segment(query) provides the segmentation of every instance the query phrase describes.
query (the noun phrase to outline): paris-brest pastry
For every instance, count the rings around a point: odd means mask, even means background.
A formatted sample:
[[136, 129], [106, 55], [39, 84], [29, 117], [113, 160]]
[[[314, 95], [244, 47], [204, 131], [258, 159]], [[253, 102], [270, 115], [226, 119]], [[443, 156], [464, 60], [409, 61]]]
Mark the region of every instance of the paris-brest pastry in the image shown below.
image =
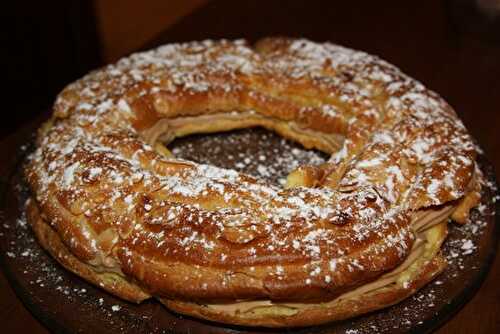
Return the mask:
[[[66, 268], [115, 295], [135, 303], [154, 297], [175, 312], [229, 324], [276, 327], [312, 325], [351, 317], [399, 302], [433, 279], [447, 265], [439, 250], [446, 236], [449, 217], [460, 224], [467, 221], [469, 210], [478, 202], [481, 182], [473, 140], [450, 106], [436, 94], [378, 57], [329, 43], [316, 43], [298, 39], [268, 38], [251, 45], [244, 41], [209, 41], [166, 45], [147, 52], [138, 53], [91, 73], [66, 87], [55, 100], [52, 117], [39, 131], [36, 146], [26, 165], [25, 173], [32, 195], [27, 205], [27, 217], [41, 245]], [[302, 166], [289, 174], [284, 188], [229, 169], [177, 159], [164, 145], [181, 136], [197, 133], [210, 133], [257, 126], [267, 128], [287, 138], [332, 155], [326, 163], [318, 166]]]

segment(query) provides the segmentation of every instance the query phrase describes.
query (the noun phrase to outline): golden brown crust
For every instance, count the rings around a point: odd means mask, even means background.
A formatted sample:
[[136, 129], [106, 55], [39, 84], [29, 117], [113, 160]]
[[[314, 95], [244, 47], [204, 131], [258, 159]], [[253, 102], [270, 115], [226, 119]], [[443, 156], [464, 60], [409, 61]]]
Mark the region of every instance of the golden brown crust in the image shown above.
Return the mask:
[[118, 274], [106, 272], [101, 273], [97, 272], [95, 268], [83, 262], [73, 255], [62, 242], [57, 233], [48, 225], [43, 220], [39, 215], [39, 211], [34, 201], [31, 198], [27, 203], [26, 211], [28, 221], [32, 228], [40, 244], [46, 250], [64, 267], [77, 275], [107, 291], [124, 299], [133, 302], [139, 303], [144, 300], [150, 298], [151, 296], [134, 283], [128, 281]]
[[404, 268], [398, 268], [376, 280], [368, 284], [341, 295], [328, 302], [316, 304], [304, 304], [265, 302], [258, 306], [259, 302], [255, 303], [246, 309], [238, 307], [238, 303], [227, 306], [210, 305], [174, 300], [160, 299], [168, 308], [182, 314], [193, 315], [208, 320], [232, 324], [251, 326], [278, 327], [305, 326], [324, 323], [336, 320], [341, 320], [363, 314], [393, 305], [411, 295], [443, 271], [446, 266], [447, 262], [440, 254], [440, 248], [446, 237], [447, 233], [446, 221], [427, 229], [420, 234], [424, 241], [423, 250], [417, 255], [415, 260], [406, 263]]
[[[411, 273], [407, 270], [397, 276], [409, 275], [410, 279], [389, 284], [380, 288], [346, 298], [338, 297], [336, 302], [323, 304], [312, 304], [291, 315], [278, 315], [268, 312], [258, 315], [253, 314], [249, 315], [245, 314], [223, 312], [212, 309], [206, 305], [163, 298], [159, 300], [168, 308], [179, 313], [198, 317], [208, 320], [238, 325], [271, 327], [306, 326], [344, 319], [393, 305], [412, 294], [441, 272], [446, 267], [446, 262], [437, 252], [446, 235], [446, 227], [441, 223], [441, 230], [438, 234], [437, 241], [432, 244], [435, 250], [427, 256], [431, 259], [423, 261], [423, 266], [418, 266], [417, 273]], [[105, 290], [131, 302], [140, 302], [152, 296], [135, 284], [126, 280], [122, 275], [96, 272], [95, 269], [75, 258], [62, 243], [56, 232], [45, 223], [41, 217], [34, 201], [30, 199], [27, 204], [27, 218], [35, 233], [40, 244], [63, 266], [74, 273]]]
[[[414, 217], [423, 211], [463, 202], [454, 215], [463, 221], [479, 192], [479, 183], [471, 184], [475, 176], [475, 148], [468, 133], [447, 102], [389, 64], [373, 56], [328, 43], [318, 44], [306, 40], [264, 39], [253, 48], [243, 41], [210, 41], [168, 45], [149, 52], [137, 54], [88, 75], [65, 88], [55, 101], [53, 118], [40, 132], [35, 150], [24, 171], [42, 219], [50, 228], [34, 223], [40, 231], [51, 231], [58, 235], [59, 247], [74, 257], [73, 270], [94, 282], [92, 272], [119, 273], [154, 297], [203, 303], [269, 299], [275, 302], [325, 302], [376, 279], [400, 265], [410, 255], [419, 231]], [[263, 126], [310, 147], [321, 149], [333, 155], [325, 165], [300, 169], [291, 175], [289, 188], [283, 189], [237, 172], [175, 159], [156, 143], [192, 133], [220, 131], [251, 126]]]

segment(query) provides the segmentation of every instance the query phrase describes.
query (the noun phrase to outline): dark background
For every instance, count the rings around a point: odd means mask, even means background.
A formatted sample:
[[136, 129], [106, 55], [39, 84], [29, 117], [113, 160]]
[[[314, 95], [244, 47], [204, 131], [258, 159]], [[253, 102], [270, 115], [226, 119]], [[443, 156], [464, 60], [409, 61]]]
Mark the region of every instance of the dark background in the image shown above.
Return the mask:
[[[12, 136], [19, 127], [47, 112], [57, 93], [67, 84], [93, 69], [136, 50], [148, 48], [163, 43], [214, 38], [246, 38], [252, 41], [264, 36], [275, 35], [300, 36], [319, 41], [329, 41], [376, 54], [397, 66], [443, 96], [454, 108], [495, 165], [498, 178], [500, 169], [499, 141], [497, 136], [500, 126], [500, 0], [362, 1], [309, 1], [163, 0], [132, 1], [126, 0], [56, 1], [18, 1], [2, 10], [1, 20], [2, 53], [2, 74], [6, 77], [2, 95], [2, 114], [4, 122], [0, 122], [0, 140]], [[497, 283], [500, 279], [500, 266], [498, 260], [479, 294], [450, 322], [441, 329], [441, 333], [487, 333], [500, 331], [500, 289]], [[0, 322], [7, 323], [8, 333], [29, 328], [38, 333], [45, 332], [19, 303], [0, 275]]]

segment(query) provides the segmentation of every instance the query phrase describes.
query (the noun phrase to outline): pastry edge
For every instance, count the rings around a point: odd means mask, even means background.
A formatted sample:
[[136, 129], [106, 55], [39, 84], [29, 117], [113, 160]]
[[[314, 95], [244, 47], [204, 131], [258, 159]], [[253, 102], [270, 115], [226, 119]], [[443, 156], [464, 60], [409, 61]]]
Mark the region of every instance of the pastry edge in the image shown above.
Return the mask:
[[[389, 288], [385, 286], [362, 294], [344, 299], [338, 298], [336, 302], [327, 306], [319, 304], [303, 309], [292, 315], [285, 316], [266, 314], [262, 316], [257, 316], [252, 313], [234, 313], [217, 311], [203, 304], [183, 301], [158, 298], [161, 303], [174, 312], [207, 320], [234, 325], [270, 327], [295, 327], [315, 325], [350, 318], [394, 305], [412, 295], [442, 272], [446, 266], [446, 261], [438, 251], [434, 255], [431, 260], [425, 262], [416, 275], [404, 284], [395, 284]], [[63, 267], [91, 283], [114, 295], [131, 302], [139, 303], [153, 296], [136, 284], [117, 274], [96, 271], [94, 267], [81, 261], [68, 250], [55, 230], [44, 221], [34, 200], [29, 199], [26, 206], [27, 219], [42, 247], [52, 255]], [[447, 233], [443, 233], [439, 238], [437, 250], [445, 238]]]

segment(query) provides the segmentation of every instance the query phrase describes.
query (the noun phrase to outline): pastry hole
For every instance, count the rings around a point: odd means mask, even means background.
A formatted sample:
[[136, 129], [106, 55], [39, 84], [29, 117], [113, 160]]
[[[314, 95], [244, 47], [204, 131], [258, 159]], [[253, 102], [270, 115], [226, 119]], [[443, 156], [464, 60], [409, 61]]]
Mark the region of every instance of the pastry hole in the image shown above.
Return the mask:
[[[199, 163], [209, 164], [219, 167], [233, 169], [281, 186], [285, 185], [287, 177], [291, 172], [304, 165], [317, 166], [326, 162], [329, 156], [319, 150], [307, 149], [295, 142], [281, 137], [272, 131], [262, 128], [252, 128], [211, 134], [201, 134], [191, 135], [173, 140], [167, 147], [173, 154], [177, 158], [189, 160]], [[302, 181], [296, 178], [296, 185]]]

